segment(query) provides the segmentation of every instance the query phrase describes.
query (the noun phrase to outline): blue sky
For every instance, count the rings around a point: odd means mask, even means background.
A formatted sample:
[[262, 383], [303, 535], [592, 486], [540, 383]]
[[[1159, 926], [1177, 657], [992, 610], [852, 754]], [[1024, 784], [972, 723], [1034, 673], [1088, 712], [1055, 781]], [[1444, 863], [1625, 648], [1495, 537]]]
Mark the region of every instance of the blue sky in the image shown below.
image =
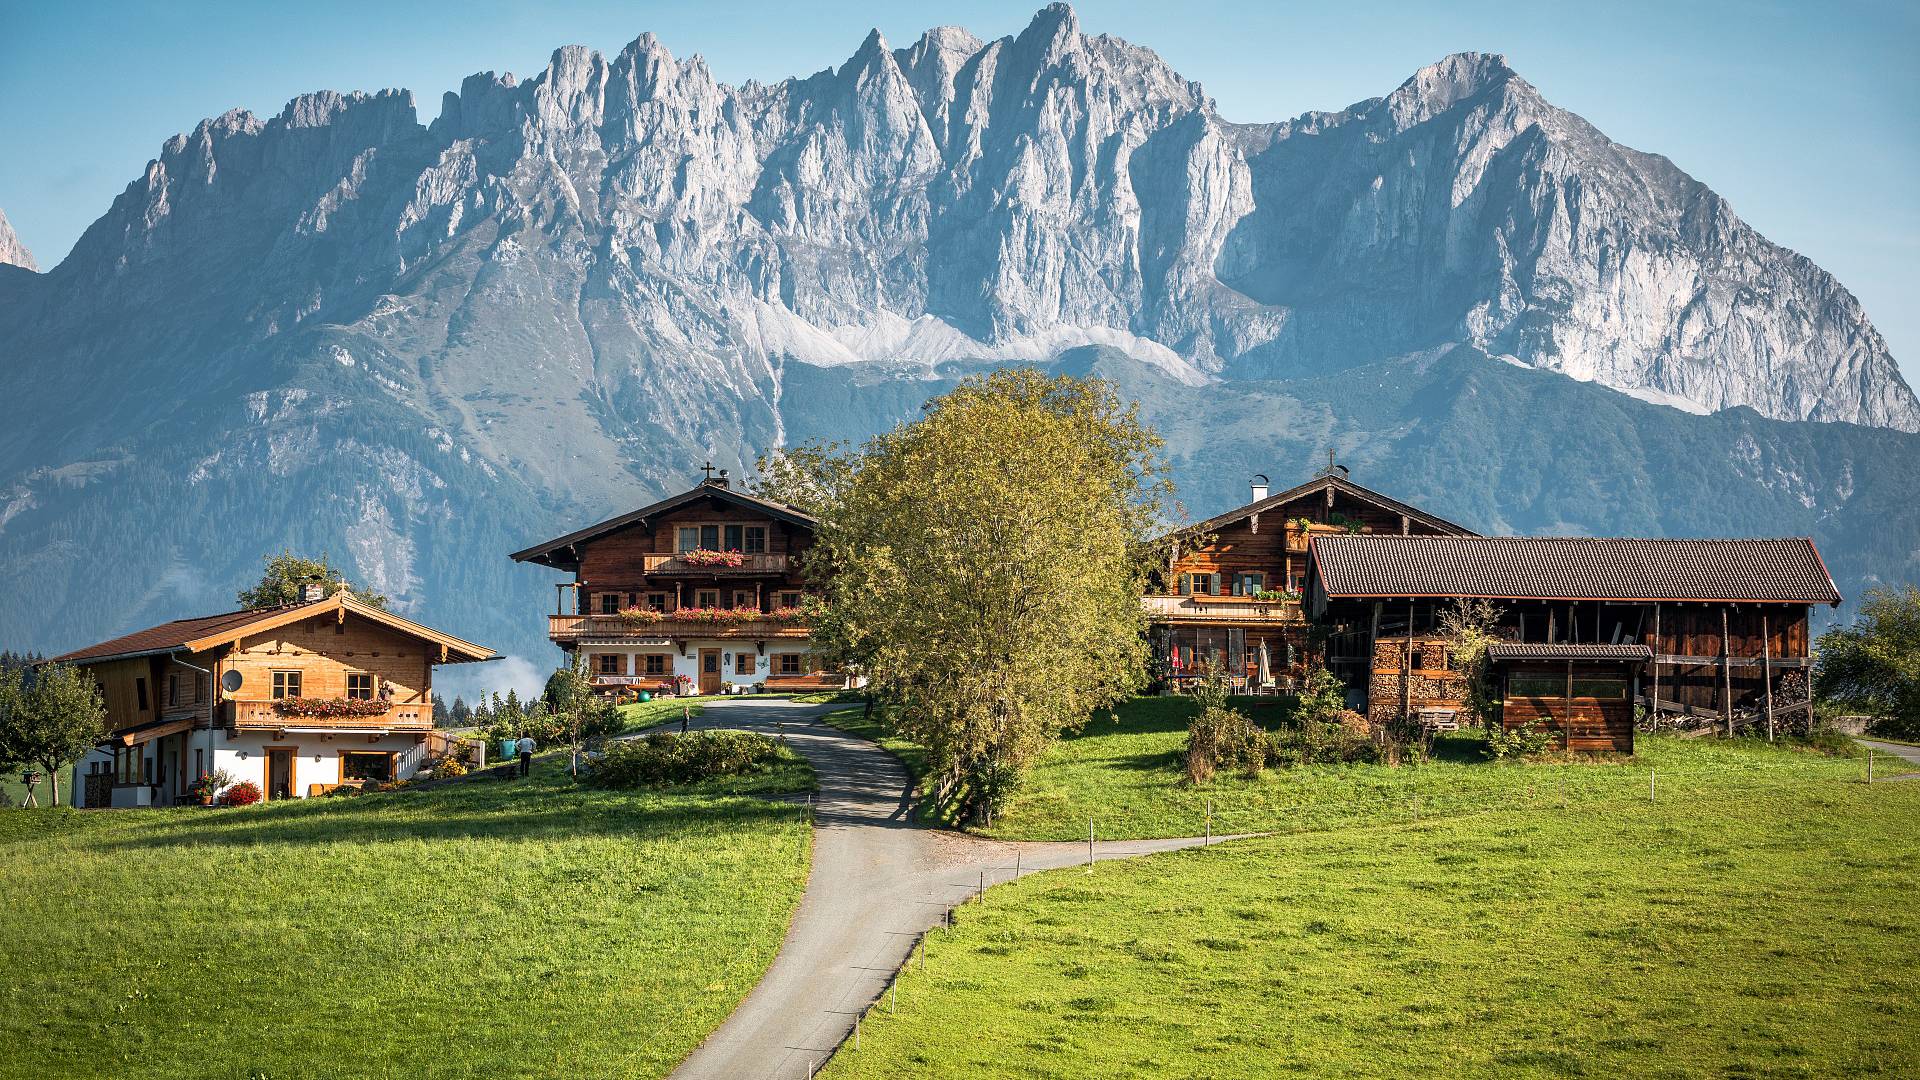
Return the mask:
[[[1499, 51], [1552, 101], [1585, 116], [1615, 140], [1666, 156], [1725, 196], [1754, 227], [1834, 272], [1864, 303], [1911, 382], [1920, 383], [1920, 48], [1920, 6], [1906, 0], [1797, 4], [1764, 0], [1682, 3], [1428, 3], [1381, 0], [1373, 4], [1084, 1], [1076, 5], [1083, 27], [1148, 45], [1209, 91], [1232, 121], [1273, 121], [1386, 93], [1417, 68], [1455, 50]], [[650, 29], [678, 56], [701, 52], [721, 79], [769, 81], [840, 64], [874, 25], [899, 47], [932, 25], [961, 24], [986, 39], [1019, 31], [1039, 2], [932, 2], [514, 3], [407, 4], [340, 0], [326, 5], [99, 3], [80, 11], [60, 4], [7, 5], [0, 25], [0, 205], [44, 268], [56, 263], [169, 136], [236, 105], [270, 116], [299, 91], [404, 87], [414, 91], [424, 121], [437, 113], [440, 94], [476, 70], [538, 71], [555, 46], [578, 43], [611, 52]]]

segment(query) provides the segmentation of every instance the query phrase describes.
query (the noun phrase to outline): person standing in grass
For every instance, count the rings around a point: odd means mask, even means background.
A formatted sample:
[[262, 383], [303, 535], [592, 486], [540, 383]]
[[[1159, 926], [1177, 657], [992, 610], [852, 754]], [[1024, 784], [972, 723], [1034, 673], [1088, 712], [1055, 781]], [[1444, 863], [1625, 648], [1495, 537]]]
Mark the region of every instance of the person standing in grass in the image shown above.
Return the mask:
[[531, 760], [536, 747], [534, 738], [529, 737], [521, 737], [518, 741], [517, 747], [519, 758], [519, 776], [524, 778], [530, 775]]
[[683, 713], [680, 731], [683, 735], [688, 733], [690, 724], [690, 706], [683, 705]]

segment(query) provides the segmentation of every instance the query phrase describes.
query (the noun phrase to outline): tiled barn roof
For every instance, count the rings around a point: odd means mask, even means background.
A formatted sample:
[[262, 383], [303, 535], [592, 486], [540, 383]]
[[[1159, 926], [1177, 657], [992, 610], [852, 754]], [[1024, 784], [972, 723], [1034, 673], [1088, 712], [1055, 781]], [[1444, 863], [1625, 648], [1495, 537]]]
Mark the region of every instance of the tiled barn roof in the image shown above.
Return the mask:
[[1315, 579], [1328, 598], [1387, 597], [1468, 597], [1502, 599], [1765, 602], [1838, 604], [1839, 594], [1812, 540], [1805, 538], [1749, 539], [1670, 539], [1359, 535], [1320, 535], [1311, 542]]

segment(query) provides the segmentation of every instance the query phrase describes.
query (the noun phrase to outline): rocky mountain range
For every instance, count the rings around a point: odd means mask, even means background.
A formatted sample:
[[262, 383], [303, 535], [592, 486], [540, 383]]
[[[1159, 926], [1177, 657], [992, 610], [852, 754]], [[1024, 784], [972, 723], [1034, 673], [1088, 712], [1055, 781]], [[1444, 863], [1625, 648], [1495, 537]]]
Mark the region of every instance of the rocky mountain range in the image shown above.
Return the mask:
[[[703, 458], [738, 468], [763, 449], [805, 436], [857, 437], [894, 421], [963, 372], [1010, 361], [1114, 373], [1170, 433], [1196, 510], [1230, 506], [1246, 471], [1286, 474], [1336, 444], [1396, 494], [1487, 530], [1815, 532], [1857, 583], [1913, 575], [1914, 542], [1855, 519], [1855, 506], [1911, 502], [1920, 407], [1857, 301], [1826, 272], [1755, 233], [1714, 193], [1661, 158], [1616, 145], [1488, 54], [1446, 56], [1382, 98], [1266, 126], [1225, 122], [1204, 92], [1145, 48], [1083, 30], [1060, 4], [994, 42], [943, 27], [898, 50], [873, 33], [842, 67], [769, 85], [728, 86], [645, 34], [613, 58], [568, 46], [533, 78], [475, 74], [424, 124], [409, 92], [305, 94], [269, 120], [236, 110], [173, 137], [58, 266], [41, 275], [0, 218], [0, 387], [17, 422], [0, 428], [0, 596], [0, 641], [52, 649], [221, 602], [268, 549], [328, 548], [410, 611], [525, 654], [538, 650], [542, 589], [503, 553], [684, 485]], [[1521, 455], [1559, 451], [1621, 471], [1584, 509]], [[1548, 401], [1580, 416], [1502, 413]], [[1675, 474], [1717, 473], [1682, 492]], [[1683, 443], [1698, 461], [1660, 463]], [[1601, 414], [1625, 430], [1587, 430]]]
[[35, 272], [39, 268], [31, 253], [19, 240], [5, 214], [0, 211], [0, 265], [14, 266]]

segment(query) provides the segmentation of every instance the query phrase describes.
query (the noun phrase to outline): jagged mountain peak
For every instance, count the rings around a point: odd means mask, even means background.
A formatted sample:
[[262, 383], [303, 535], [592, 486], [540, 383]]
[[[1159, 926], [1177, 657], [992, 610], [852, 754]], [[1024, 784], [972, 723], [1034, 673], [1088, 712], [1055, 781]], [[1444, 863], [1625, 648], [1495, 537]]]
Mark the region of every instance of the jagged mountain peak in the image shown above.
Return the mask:
[[4, 212], [0, 210], [0, 264], [9, 265], [37, 272], [38, 266], [31, 252], [18, 238]]

